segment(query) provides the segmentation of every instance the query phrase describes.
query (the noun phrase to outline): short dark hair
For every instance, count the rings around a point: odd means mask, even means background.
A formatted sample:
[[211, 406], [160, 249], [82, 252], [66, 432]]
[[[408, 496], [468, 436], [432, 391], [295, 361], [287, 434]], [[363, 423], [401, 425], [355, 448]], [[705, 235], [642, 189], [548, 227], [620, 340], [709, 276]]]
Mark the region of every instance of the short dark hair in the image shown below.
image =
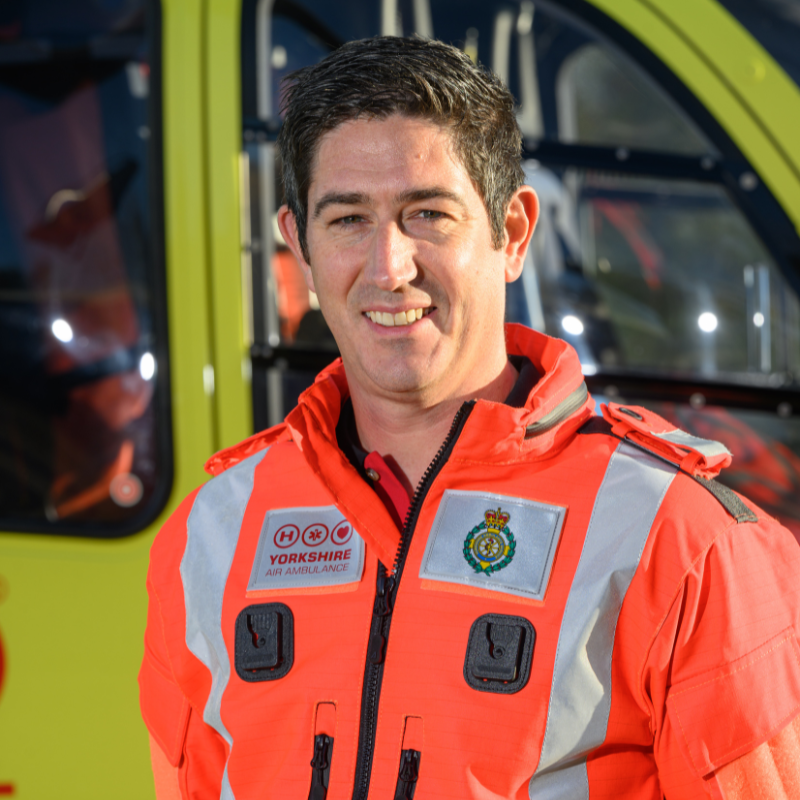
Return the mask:
[[348, 42], [317, 64], [296, 71], [284, 79], [285, 93], [280, 107], [285, 119], [278, 137], [286, 202], [295, 216], [302, 253], [309, 260], [307, 245], [308, 196], [312, 166], [322, 136], [343, 123], [362, 117], [383, 119], [393, 114], [429, 120], [451, 130], [456, 152], [481, 195], [491, 224], [493, 245], [497, 250], [503, 245], [505, 212], [513, 194], [525, 179], [520, 160], [522, 139], [515, 113], [513, 96], [497, 76], [473, 62], [459, 49], [436, 40], [385, 36]]

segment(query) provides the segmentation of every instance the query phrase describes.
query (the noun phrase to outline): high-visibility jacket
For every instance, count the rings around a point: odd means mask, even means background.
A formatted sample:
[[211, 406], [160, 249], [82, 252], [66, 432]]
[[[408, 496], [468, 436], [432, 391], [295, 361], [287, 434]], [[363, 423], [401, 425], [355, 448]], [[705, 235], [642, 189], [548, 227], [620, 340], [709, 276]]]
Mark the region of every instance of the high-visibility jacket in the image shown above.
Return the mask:
[[508, 353], [527, 356], [542, 375], [522, 409], [485, 401], [465, 404], [414, 497], [402, 534], [375, 493], [337, 447], [335, 427], [347, 388], [340, 362], [325, 370], [282, 424], [212, 458], [207, 467], [216, 477], [187, 498], [166, 524], [153, 545], [148, 582], [150, 598], [145, 657], [140, 676], [142, 714], [153, 737], [179, 773], [183, 794], [192, 798], [352, 798], [544, 798], [693, 798], [719, 795], [713, 772], [768, 740], [800, 713], [800, 550], [792, 536], [763, 513], [711, 479], [731, 458], [721, 445], [684, 434], [643, 409], [611, 405], [595, 418], [576, 354], [567, 344], [516, 326], [507, 327]]

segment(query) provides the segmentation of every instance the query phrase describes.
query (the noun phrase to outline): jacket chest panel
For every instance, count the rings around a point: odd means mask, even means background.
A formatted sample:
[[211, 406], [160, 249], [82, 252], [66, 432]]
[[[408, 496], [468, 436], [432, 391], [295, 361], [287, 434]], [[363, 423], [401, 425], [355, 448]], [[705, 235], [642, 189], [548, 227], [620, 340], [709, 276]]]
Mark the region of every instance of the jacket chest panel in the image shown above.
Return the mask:
[[[408, 718], [419, 720], [424, 752], [420, 792], [459, 796], [489, 792], [514, 797], [533, 775], [544, 752], [570, 753], [569, 726], [550, 731], [549, 711], [558, 679], [565, 683], [567, 699], [572, 689], [570, 663], [587, 670], [588, 685], [598, 685], [589, 655], [595, 640], [614, 642], [590, 619], [586, 642], [577, 641], [566, 662], [557, 663], [565, 621], [580, 568], [595, 575], [595, 567], [581, 564], [591, 528], [599, 528], [599, 539], [626, 556], [629, 529], [646, 538], [648, 508], [630, 471], [642, 467], [630, 453], [590, 458], [578, 446], [549, 461], [530, 465], [476, 465], [454, 460], [437, 476], [422, 505], [391, 613], [391, 630], [386, 643], [370, 791], [372, 797], [393, 796]], [[262, 562], [303, 541], [305, 553], [316, 552], [349, 523], [333, 505], [329, 492], [305, 469], [291, 478], [259, 483], [246, 509], [225, 592], [221, 625], [228, 657], [233, 662], [237, 644], [237, 621], [250, 606], [286, 607], [292, 614], [293, 664], [278, 680], [247, 682], [232, 669], [222, 692], [221, 714], [233, 740], [229, 769], [232, 782], [254, 787], [252, 796], [263, 796], [282, 786], [282, 796], [306, 796], [319, 703], [335, 707], [335, 752], [331, 769], [331, 800], [352, 790], [352, 776], [358, 753], [362, 686], [375, 598], [377, 558], [366, 546], [361, 578], [337, 585], [299, 585], [263, 590]], [[485, 689], [468, 680], [470, 653], [487, 661], [498, 642], [508, 641], [509, 630], [530, 673], [512, 693], [495, 684]], [[441, 546], [459, 576], [478, 574], [467, 556], [493, 555], [493, 547], [507, 548], [501, 558], [508, 558], [509, 532], [514, 533], [514, 554], [501, 569], [482, 571], [479, 582], [438, 578], [430, 557]], [[635, 526], [631, 528], [628, 511], [601, 510], [627, 485]], [[509, 582], [513, 565], [524, 564], [530, 574]], [[612, 557], [605, 585], [612, 586], [619, 572]], [[605, 570], [605, 544], [599, 544], [597, 567]], [[497, 540], [470, 547], [482, 532]], [[602, 704], [610, 689], [603, 684], [595, 702]], [[575, 729], [593, 734], [589, 717]], [[662, 495], [659, 467], [653, 503]], [[493, 639], [493, 624], [503, 635]]]
[[[400, 752], [403, 721], [408, 716], [422, 717], [425, 734], [425, 790], [433, 795], [471, 796], [470, 792], [492, 792], [500, 796], [515, 796], [535, 770], [545, 732], [554, 665], [564, 610], [603, 472], [599, 465], [581, 477], [568, 458], [565, 463], [524, 470], [510, 467], [472, 469], [462, 464], [446, 468], [431, 490], [419, 518], [395, 604], [381, 695], [381, 722], [376, 745], [376, 758], [388, 759]], [[521, 628], [520, 617], [531, 624], [534, 634], [528, 681], [520, 689], [506, 694], [504, 684], [488, 681], [482, 691], [466, 680], [476, 658], [473, 628], [488, 616], [513, 630]], [[502, 541], [505, 527], [513, 532], [516, 545], [511, 564], [479, 575], [470, 562], [469, 534], [484, 520], [486, 532], [493, 523], [495, 536]], [[449, 549], [450, 574], [439, 580], [429, 565], [436, 546]], [[371, 796], [381, 797], [391, 790], [392, 769], [374, 771]], [[498, 509], [510, 515], [501, 529]], [[510, 572], [514, 566], [524, 565], [526, 571]], [[491, 660], [492, 642], [485, 650]]]
[[[282, 797], [308, 797], [316, 721], [321, 702], [334, 707], [336, 754], [332, 764], [331, 781], [340, 786], [347, 784], [357, 749], [361, 690], [378, 560], [365, 546], [355, 527], [340, 513], [326, 488], [311, 474], [291, 442], [265, 466], [264, 475], [259, 476], [245, 514], [225, 590], [221, 622], [231, 673], [221, 697], [221, 715], [233, 741], [228, 770], [237, 798], [273, 796], [280, 785]], [[251, 655], [259, 656], [258, 639], [280, 640], [282, 660], [291, 655], [291, 667], [274, 679], [268, 669], [252, 671], [252, 680], [241, 677], [243, 643]], [[291, 624], [291, 641], [286, 645], [286, 625]]]

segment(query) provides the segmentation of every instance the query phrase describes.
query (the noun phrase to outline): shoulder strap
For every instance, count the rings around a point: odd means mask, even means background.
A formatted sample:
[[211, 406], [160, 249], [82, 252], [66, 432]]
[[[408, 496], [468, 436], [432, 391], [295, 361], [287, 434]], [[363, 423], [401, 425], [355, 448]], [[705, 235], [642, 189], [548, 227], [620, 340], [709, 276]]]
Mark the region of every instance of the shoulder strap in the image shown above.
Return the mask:
[[686, 473], [710, 492], [738, 523], [757, 521], [758, 517], [734, 491], [714, 479], [722, 469], [730, 465], [732, 458], [730, 451], [721, 443], [696, 437], [674, 426], [656, 414], [642, 407], [611, 403], [601, 406], [603, 418], [595, 417], [580, 432], [593, 433], [610, 433], [677, 465], [681, 471]]
[[732, 458], [730, 451], [721, 443], [697, 437], [679, 429], [653, 412], [639, 406], [625, 406], [615, 403], [601, 405], [603, 417], [611, 426], [611, 432], [618, 437], [626, 439], [677, 465], [682, 471], [692, 476], [713, 479], [726, 467], [730, 465]]
[[723, 506], [736, 521], [740, 524], [744, 522], [756, 522], [758, 517], [742, 500], [735, 492], [728, 487], [714, 480], [708, 480], [699, 476], [694, 476], [694, 479], [708, 490]]

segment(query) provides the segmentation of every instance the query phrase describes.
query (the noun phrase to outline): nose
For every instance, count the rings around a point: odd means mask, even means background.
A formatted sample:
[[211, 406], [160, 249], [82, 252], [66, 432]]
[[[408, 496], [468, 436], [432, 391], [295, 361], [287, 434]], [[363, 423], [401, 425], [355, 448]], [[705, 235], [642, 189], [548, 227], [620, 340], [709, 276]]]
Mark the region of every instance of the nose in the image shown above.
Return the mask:
[[417, 274], [417, 268], [414, 259], [415, 253], [414, 242], [395, 221], [391, 221], [377, 227], [370, 250], [366, 270], [366, 279], [384, 291], [394, 291], [413, 280]]

